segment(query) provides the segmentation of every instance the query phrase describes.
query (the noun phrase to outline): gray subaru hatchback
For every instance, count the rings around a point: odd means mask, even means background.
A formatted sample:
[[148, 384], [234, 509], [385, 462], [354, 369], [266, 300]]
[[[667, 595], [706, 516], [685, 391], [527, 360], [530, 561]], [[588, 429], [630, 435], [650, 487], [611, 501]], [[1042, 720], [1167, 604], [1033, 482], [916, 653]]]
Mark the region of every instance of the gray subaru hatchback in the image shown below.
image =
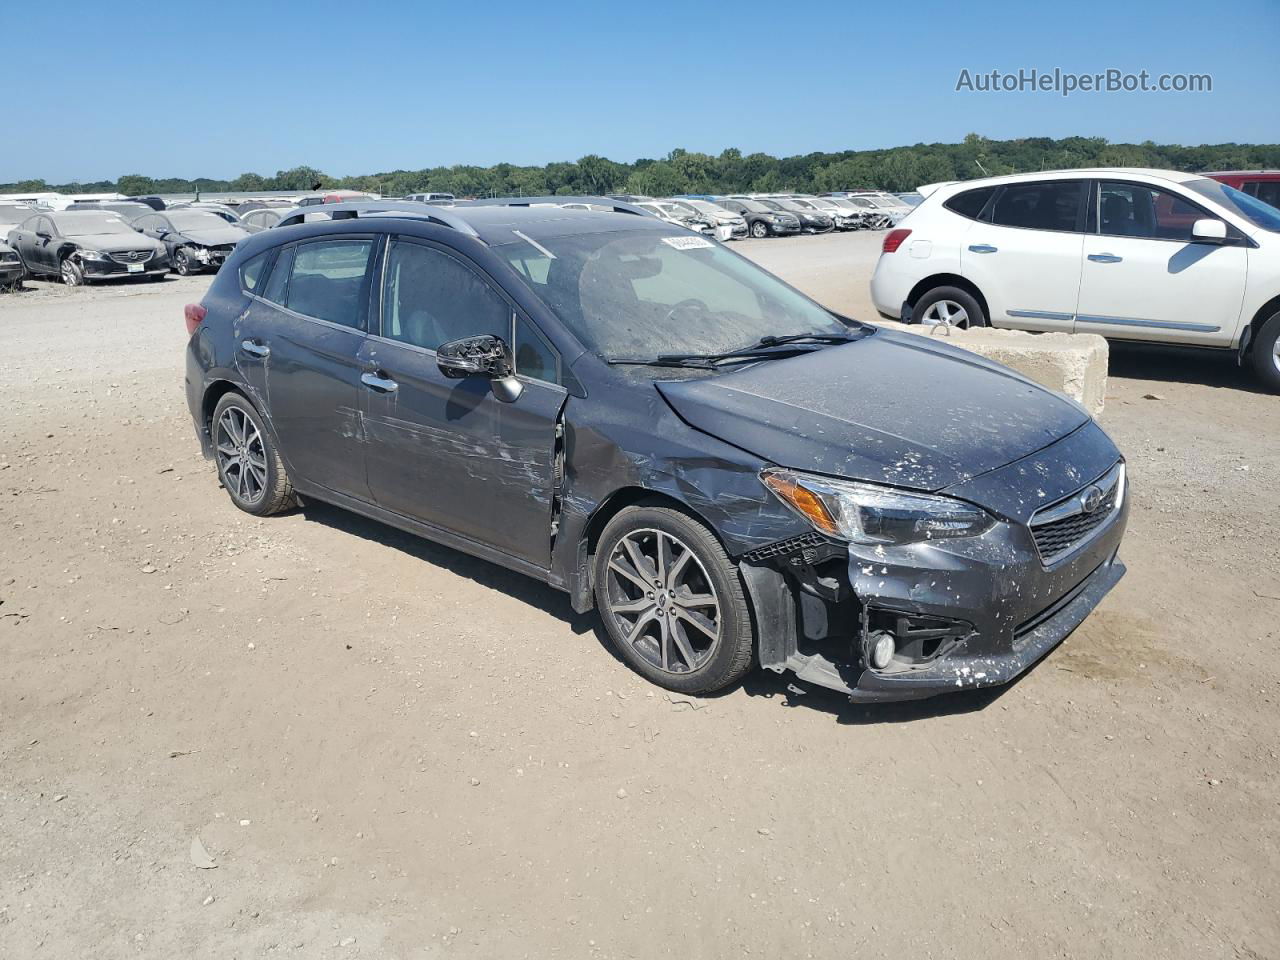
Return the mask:
[[509, 567], [567, 592], [579, 613], [595, 607], [620, 656], [647, 679], [673, 690], [702, 695], [731, 685], [755, 665], [843, 692], [856, 701], [902, 700], [1007, 683], [1065, 639], [1125, 573], [1117, 553], [1129, 510], [1124, 462], [1112, 441], [1080, 406], [999, 365], [934, 340], [878, 328], [834, 314], [723, 245], [600, 197], [586, 209], [486, 203], [448, 207], [332, 205], [332, 220], [263, 231], [241, 242], [201, 303], [187, 306], [186, 393], [197, 433], [234, 505], [259, 516], [322, 500]]

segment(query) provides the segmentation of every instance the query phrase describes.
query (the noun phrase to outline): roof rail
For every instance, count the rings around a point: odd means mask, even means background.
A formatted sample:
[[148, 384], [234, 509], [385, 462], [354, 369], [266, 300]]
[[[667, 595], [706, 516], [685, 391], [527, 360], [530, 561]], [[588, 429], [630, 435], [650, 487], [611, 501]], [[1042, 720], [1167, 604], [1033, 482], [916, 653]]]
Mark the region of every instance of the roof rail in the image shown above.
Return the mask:
[[549, 205], [561, 206], [567, 203], [582, 203], [606, 207], [616, 212], [653, 217], [655, 214], [632, 203], [618, 200], [608, 197], [584, 195], [491, 198], [486, 198], [456, 202], [457, 207], [474, 206], [520, 206]]
[[289, 226], [304, 222], [306, 216], [316, 214], [328, 214], [331, 220], [383, 217], [399, 217], [428, 220], [478, 239], [479, 235], [472, 225], [446, 208], [413, 201], [351, 201], [299, 207], [281, 220], [277, 226]]

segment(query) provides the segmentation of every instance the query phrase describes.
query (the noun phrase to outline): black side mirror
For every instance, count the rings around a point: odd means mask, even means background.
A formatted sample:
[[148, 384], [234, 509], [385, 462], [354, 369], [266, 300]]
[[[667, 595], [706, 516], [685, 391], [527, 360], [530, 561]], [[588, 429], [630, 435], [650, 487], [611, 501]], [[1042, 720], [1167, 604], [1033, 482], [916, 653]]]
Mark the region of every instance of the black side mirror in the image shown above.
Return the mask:
[[514, 377], [511, 351], [503, 339], [490, 334], [456, 340], [440, 345], [437, 349], [437, 366], [445, 376], [452, 379], [461, 379], [473, 376], [485, 378], [491, 382], [495, 397], [504, 402], [514, 402], [522, 393], [522, 384]]
[[36, 235], [38, 238], [47, 240], [52, 238], [52, 236], [49, 232], [41, 230], [36, 231]]

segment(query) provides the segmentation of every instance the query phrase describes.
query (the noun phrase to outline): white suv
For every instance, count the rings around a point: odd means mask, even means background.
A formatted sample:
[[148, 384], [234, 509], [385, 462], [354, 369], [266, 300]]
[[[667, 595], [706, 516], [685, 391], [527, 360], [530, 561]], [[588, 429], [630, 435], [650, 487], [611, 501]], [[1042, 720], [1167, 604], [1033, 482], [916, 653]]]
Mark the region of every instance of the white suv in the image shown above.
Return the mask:
[[887, 237], [871, 283], [872, 302], [884, 316], [909, 322], [984, 325], [1039, 331], [1091, 332], [1118, 339], [1165, 342], [1237, 350], [1270, 388], [1280, 391], [1280, 210], [1214, 180], [1192, 174], [1142, 169], [1091, 169], [1024, 174], [922, 188], [927, 198]]

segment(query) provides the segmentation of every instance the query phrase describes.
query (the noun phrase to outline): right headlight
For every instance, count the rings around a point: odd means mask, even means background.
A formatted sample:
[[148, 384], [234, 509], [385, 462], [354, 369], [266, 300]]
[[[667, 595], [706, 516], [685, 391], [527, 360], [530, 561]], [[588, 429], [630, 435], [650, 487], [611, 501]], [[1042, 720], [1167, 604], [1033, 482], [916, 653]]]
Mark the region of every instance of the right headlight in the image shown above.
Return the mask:
[[876, 485], [835, 479], [771, 467], [761, 471], [760, 477], [765, 486], [818, 530], [833, 537], [861, 544], [903, 544], [946, 538], [977, 536], [989, 529], [996, 520], [979, 507], [947, 497], [906, 492]]

